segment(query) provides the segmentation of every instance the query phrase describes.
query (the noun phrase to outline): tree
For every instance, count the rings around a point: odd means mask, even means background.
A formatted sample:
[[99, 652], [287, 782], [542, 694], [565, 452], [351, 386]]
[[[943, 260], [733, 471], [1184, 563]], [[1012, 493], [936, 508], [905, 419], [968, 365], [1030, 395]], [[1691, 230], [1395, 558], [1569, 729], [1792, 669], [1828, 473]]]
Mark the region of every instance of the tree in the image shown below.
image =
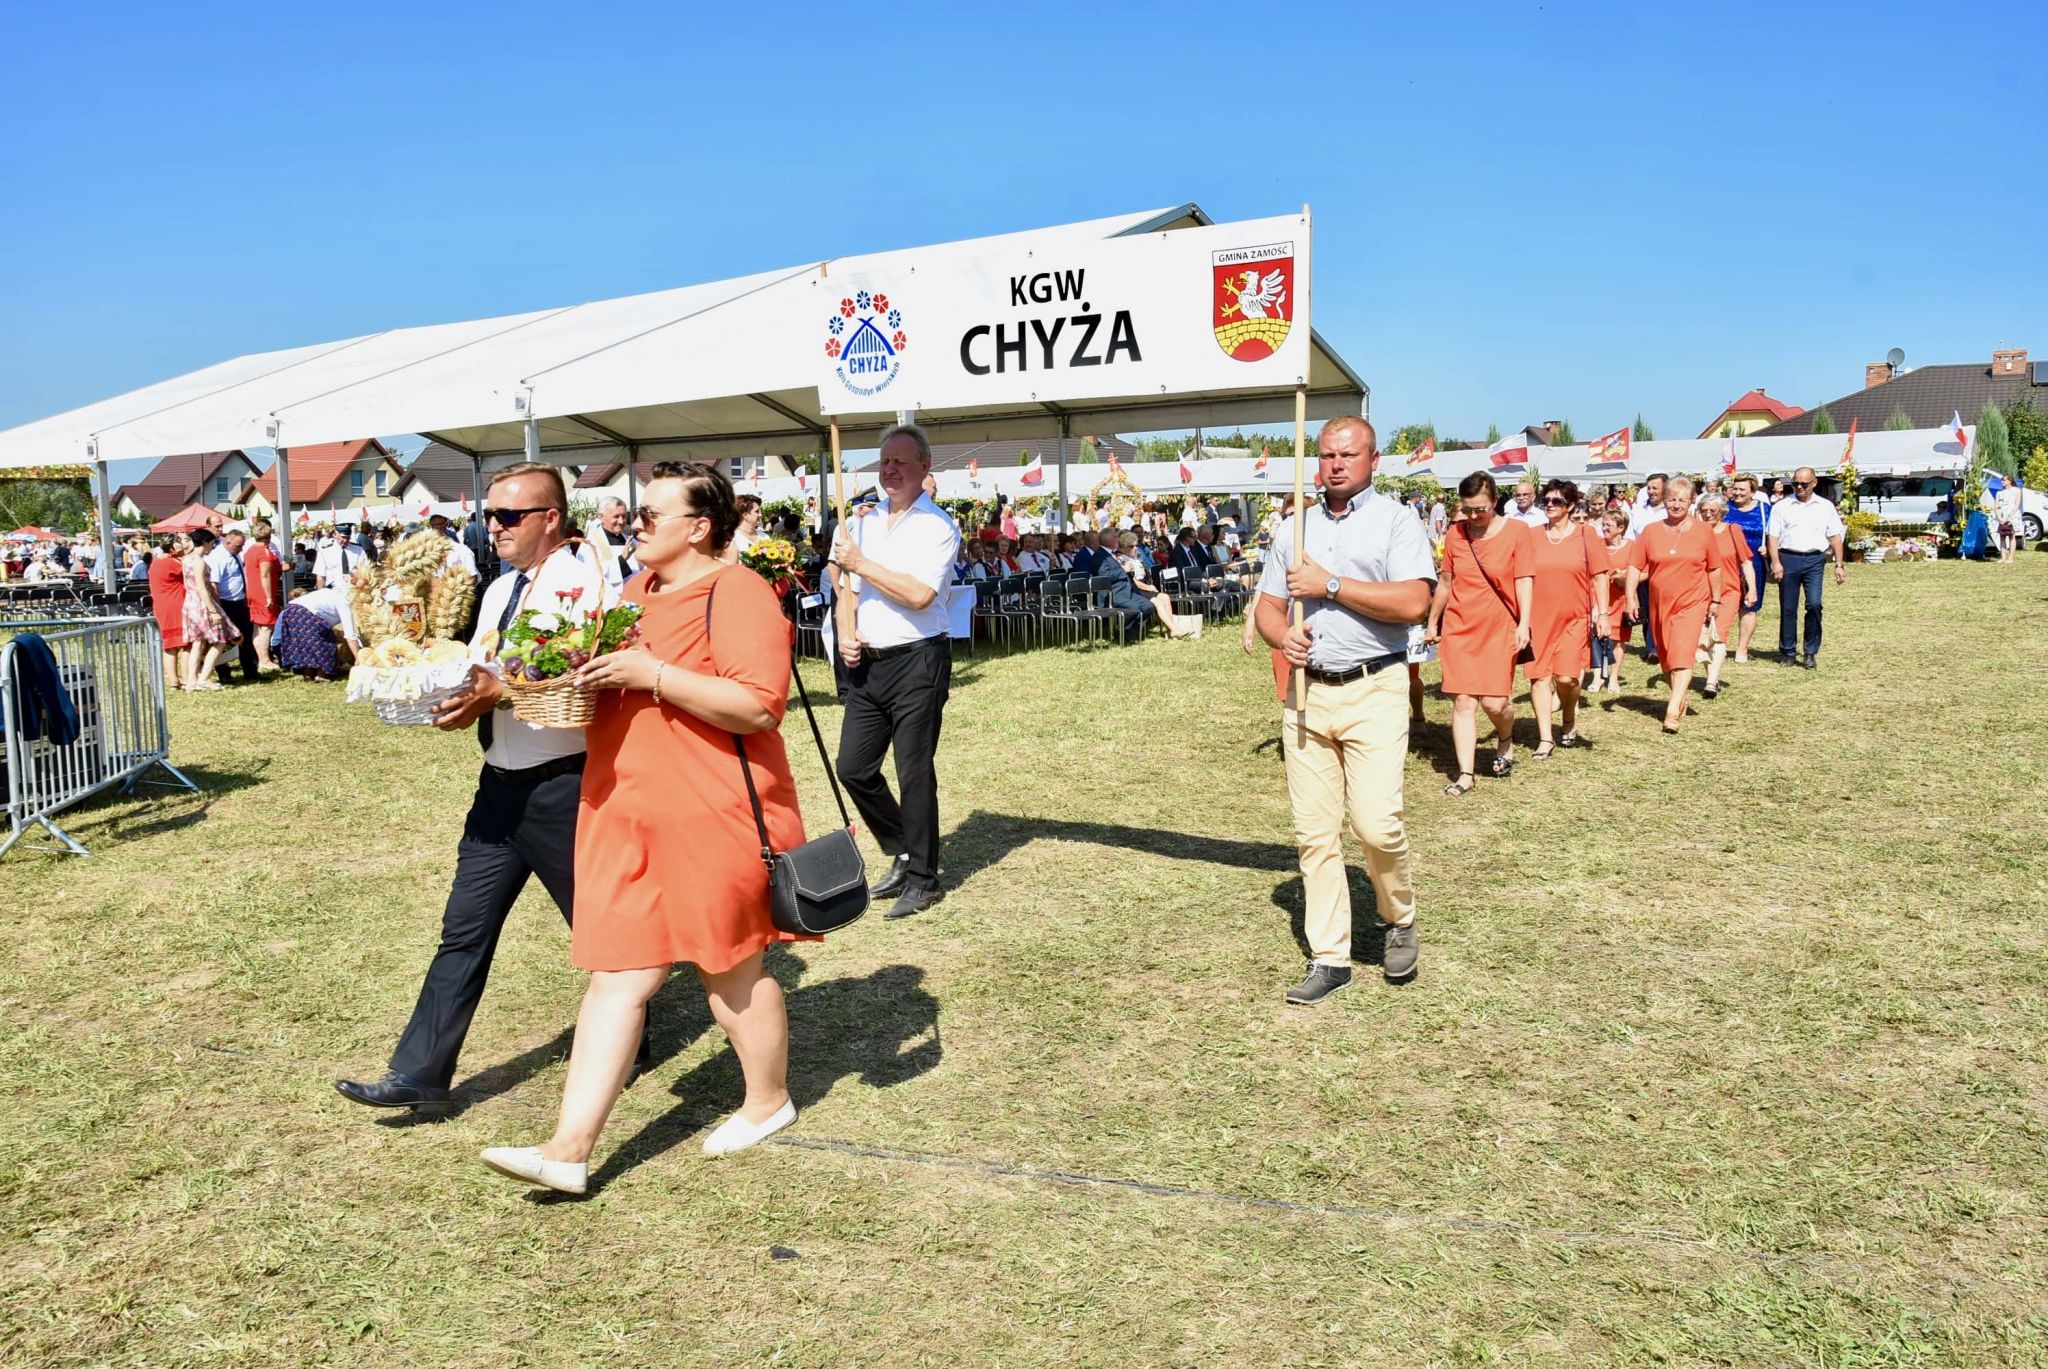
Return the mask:
[[2012, 477], [2018, 475], [2004, 413], [1993, 403], [1987, 402], [1977, 419], [1976, 449], [1984, 467], [1998, 472], [2001, 476]]
[[0, 479], [0, 519], [8, 529], [24, 526], [50, 527], [69, 533], [87, 530], [96, 516], [93, 499], [84, 480]]
[[2048, 489], [2048, 446], [2036, 446], [2025, 463], [2023, 475], [2024, 483], [2032, 490]]
[[1559, 420], [1552, 445], [1573, 445], [1576, 441], [1572, 426], [1569, 420]]
[[1814, 434], [1831, 434], [1838, 431], [1830, 411], [1823, 406], [1815, 411], [1810, 431]]
[[1490, 423], [1485, 440], [1489, 447], [1499, 443], [1502, 435], [1497, 423]]
[[1084, 436], [1081, 440], [1078, 461], [1082, 464], [1099, 463], [1100, 459], [1096, 441], [1092, 436]]
[[1896, 407], [1883, 426], [1885, 431], [1904, 431], [1912, 429], [1914, 425], [1913, 421], [1902, 407]]
[[1734, 435], [1734, 428], [1732, 422], [1724, 422], [1720, 430], [1719, 436], [1725, 439]]
[[1636, 442], [1645, 442], [1655, 440], [1653, 431], [1639, 411], [1635, 419], [1632, 432], [1632, 440]]
[[1404, 454], [1418, 450], [1423, 441], [1436, 438], [1437, 434], [1433, 421], [1426, 420], [1422, 423], [1405, 425], [1396, 430], [1391, 440], [1383, 449], [1390, 454]]
[[[2022, 399], [2016, 399], [2005, 408], [2004, 417], [2016, 461], [2039, 448], [2048, 448], [2048, 416]], [[2034, 484], [2030, 478], [2028, 482], [2031, 488]]]

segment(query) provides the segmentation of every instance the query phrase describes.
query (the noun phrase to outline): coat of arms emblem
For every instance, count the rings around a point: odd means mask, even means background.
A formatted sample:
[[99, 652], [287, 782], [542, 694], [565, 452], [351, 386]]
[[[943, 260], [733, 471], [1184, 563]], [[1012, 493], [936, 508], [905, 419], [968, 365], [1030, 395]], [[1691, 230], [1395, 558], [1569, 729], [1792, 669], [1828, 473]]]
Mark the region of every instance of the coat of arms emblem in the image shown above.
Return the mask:
[[1253, 362], [1272, 356], [1279, 350], [1291, 329], [1295, 268], [1293, 242], [1216, 251], [1212, 255], [1214, 302], [1213, 330], [1220, 348], [1235, 361]]

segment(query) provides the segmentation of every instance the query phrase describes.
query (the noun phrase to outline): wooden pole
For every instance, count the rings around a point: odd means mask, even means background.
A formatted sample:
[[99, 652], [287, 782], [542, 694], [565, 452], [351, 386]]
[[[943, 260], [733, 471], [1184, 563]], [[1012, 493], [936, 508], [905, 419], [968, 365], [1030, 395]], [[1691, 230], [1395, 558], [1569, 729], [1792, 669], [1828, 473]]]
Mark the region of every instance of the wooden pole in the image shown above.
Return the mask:
[[[1297, 384], [1295, 395], [1295, 447], [1293, 513], [1293, 556], [1295, 565], [1299, 566], [1305, 558], [1306, 426], [1307, 384]], [[1306, 668], [1296, 667], [1292, 673], [1292, 691], [1298, 718], [1305, 717]], [[1290, 596], [1292, 624], [1298, 628], [1303, 624], [1305, 615], [1302, 600], [1297, 596]]]
[[846, 501], [841, 458], [841, 439], [839, 426], [834, 416], [829, 425], [830, 454], [832, 474], [832, 499], [838, 529], [844, 529], [846, 518]]

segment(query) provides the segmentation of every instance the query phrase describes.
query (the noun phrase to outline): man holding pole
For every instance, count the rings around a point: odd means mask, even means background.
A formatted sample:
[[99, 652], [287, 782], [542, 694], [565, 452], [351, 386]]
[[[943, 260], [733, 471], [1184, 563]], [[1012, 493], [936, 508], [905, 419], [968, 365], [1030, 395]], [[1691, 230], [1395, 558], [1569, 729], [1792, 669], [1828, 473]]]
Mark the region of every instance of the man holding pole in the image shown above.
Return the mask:
[[1329, 419], [1318, 436], [1318, 471], [1323, 497], [1275, 528], [1255, 611], [1258, 632], [1295, 669], [1283, 715], [1283, 752], [1304, 887], [1304, 927], [1312, 958], [1305, 978], [1285, 994], [1290, 1005], [1316, 1004], [1351, 982], [1351, 906], [1340, 838], [1346, 817], [1362, 846], [1386, 932], [1383, 973], [1393, 983], [1415, 975], [1420, 951], [1403, 806], [1403, 781], [1409, 726], [1406, 656], [1409, 626], [1424, 618], [1435, 583], [1435, 566], [1424, 527], [1400, 505], [1371, 489], [1379, 456], [1374, 428], [1360, 416]]
[[[844, 711], [837, 762], [839, 775], [878, 845], [892, 860], [888, 873], [870, 890], [875, 897], [896, 899], [885, 918], [907, 918], [940, 901], [935, 753], [950, 685], [950, 630], [947, 598], [960, 536], [953, 521], [922, 488], [933, 461], [927, 436], [913, 424], [897, 424], [883, 434], [877, 471], [884, 503], [865, 517], [841, 520], [833, 545], [836, 641], [844, 673]], [[893, 745], [900, 801], [881, 774], [882, 757]]]

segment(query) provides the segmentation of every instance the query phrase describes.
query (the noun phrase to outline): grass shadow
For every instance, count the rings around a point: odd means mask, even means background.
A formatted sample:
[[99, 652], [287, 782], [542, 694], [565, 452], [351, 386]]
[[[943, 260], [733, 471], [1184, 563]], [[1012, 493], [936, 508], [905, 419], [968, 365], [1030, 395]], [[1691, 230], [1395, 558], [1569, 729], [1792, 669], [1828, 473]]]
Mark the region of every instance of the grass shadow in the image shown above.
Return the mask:
[[[924, 969], [904, 963], [882, 967], [865, 976], [849, 976], [809, 986], [794, 987], [805, 966], [781, 947], [770, 947], [769, 968], [784, 988], [790, 1026], [788, 1083], [791, 1098], [802, 1111], [826, 1099], [841, 1080], [852, 1076], [869, 1088], [889, 1088], [935, 1069], [943, 1057], [938, 1000], [923, 987]], [[725, 1108], [713, 1100], [738, 1101], [745, 1086], [737, 1059], [729, 1045], [669, 1086], [679, 1102], [616, 1148], [590, 1178], [593, 1191], [671, 1150], [707, 1126]]]
[[1019, 848], [1036, 839], [1066, 840], [1166, 857], [1280, 873], [1298, 868], [1298, 854], [1294, 846], [1105, 823], [992, 813], [977, 808], [944, 840], [943, 868], [948, 883], [956, 887], [999, 862]]
[[[196, 793], [179, 787], [160, 787], [152, 781], [169, 781], [159, 768], [144, 773], [133, 788], [110, 787], [71, 811], [104, 824], [105, 835], [116, 840], [127, 840], [185, 829], [207, 820], [213, 799], [264, 784], [270, 765], [269, 757], [252, 758], [246, 768], [228, 769], [171, 762], [198, 787]], [[136, 810], [101, 811], [113, 800], [140, 804]], [[90, 848], [93, 842], [81, 836]]]
[[[1383, 964], [1386, 926], [1378, 911], [1376, 894], [1367, 872], [1347, 862], [1345, 867], [1351, 906], [1351, 958], [1353, 962], [1374, 966]], [[1292, 935], [1304, 959], [1313, 959], [1313, 953], [1305, 933], [1305, 896], [1303, 879], [1297, 875], [1276, 887], [1272, 897], [1273, 904], [1287, 914]]]

